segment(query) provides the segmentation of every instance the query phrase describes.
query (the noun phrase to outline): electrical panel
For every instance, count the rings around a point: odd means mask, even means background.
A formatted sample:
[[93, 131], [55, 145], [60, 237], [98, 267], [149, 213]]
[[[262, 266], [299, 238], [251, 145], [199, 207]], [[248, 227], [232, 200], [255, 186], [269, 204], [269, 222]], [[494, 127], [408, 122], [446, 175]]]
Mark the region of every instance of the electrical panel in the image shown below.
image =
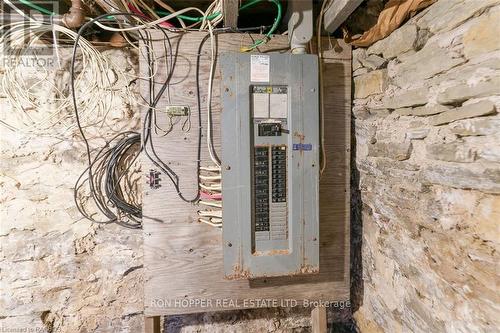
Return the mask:
[[318, 59], [315, 55], [229, 53], [220, 55], [222, 77], [222, 114], [221, 123], [223, 220], [224, 274], [229, 279], [266, 277], [319, 272], [319, 210], [318, 206], [319, 158]]

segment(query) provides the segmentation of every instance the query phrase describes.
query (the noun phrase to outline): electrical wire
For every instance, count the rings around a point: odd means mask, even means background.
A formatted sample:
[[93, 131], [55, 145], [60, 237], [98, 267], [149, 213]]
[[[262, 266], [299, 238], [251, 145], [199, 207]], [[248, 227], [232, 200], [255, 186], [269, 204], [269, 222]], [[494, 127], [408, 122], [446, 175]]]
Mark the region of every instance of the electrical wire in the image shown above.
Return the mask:
[[55, 13], [43, 7], [37, 5], [27, 0], [18, 0], [19, 2], [40, 12], [41, 13], [48, 15], [56, 15]]
[[[191, 199], [187, 199], [180, 190], [180, 181], [178, 175], [160, 158], [156, 152], [151, 131], [154, 125], [154, 116], [153, 109], [155, 108], [163, 94], [168, 87], [170, 81], [173, 74], [173, 68], [175, 67], [175, 63], [172, 59], [167, 73], [167, 77], [158, 94], [155, 94], [154, 89], [154, 82], [149, 78], [150, 101], [149, 104], [150, 106], [144, 117], [143, 128], [143, 149], [146, 155], [154, 165], [167, 175], [174, 187], [179, 197], [184, 201], [190, 203], [196, 203], [199, 198], [199, 187], [198, 187], [195, 195]], [[200, 124], [198, 132], [197, 167], [197, 176], [199, 176], [200, 169], [202, 128]], [[147, 53], [148, 62], [152, 61], [152, 56], [150, 52]], [[168, 35], [162, 30], [161, 30], [164, 34], [165, 38], [169, 41], [170, 49], [171, 47]], [[201, 113], [199, 113], [199, 121], [201, 125]], [[151, 41], [145, 40], [145, 42], [151, 43]]]
[[[77, 39], [77, 33], [61, 25], [35, 21], [31, 21], [8, 23], [0, 26], [3, 32], [0, 36], [0, 51], [8, 61], [4, 61], [4, 72], [1, 79], [1, 88], [12, 107], [12, 112], [0, 114], [0, 122], [11, 130], [31, 134], [64, 137], [72, 133], [76, 125], [71, 106], [72, 102], [67, 86], [68, 74], [64, 70], [70, 64], [63, 61], [60, 51], [61, 36], [73, 42]], [[82, 37], [79, 40], [81, 52], [80, 57], [81, 61], [75, 79], [75, 88], [82, 93], [78, 101], [83, 127], [102, 123], [114, 104], [114, 100], [118, 98], [132, 103], [133, 96], [127, 85], [129, 81], [123, 71], [93, 47], [89, 41]], [[47, 67], [38, 64], [45, 64], [54, 58], [47, 57], [47, 50], [51, 50], [47, 45], [45, 38], [57, 34], [58, 38], [54, 40], [53, 44], [59, 70], [49, 71]]]
[[[174, 9], [160, 0], [154, 0], [156, 3], [162, 7], [167, 10], [171, 13], [174, 13], [175, 11]], [[186, 28], [186, 25], [183, 20], [185, 19], [184, 15], [180, 15], [176, 17], [178, 18], [177, 19], [183, 28]], [[167, 15], [169, 14], [165, 12], [161, 12], [157, 10], [156, 12], [161, 15]]]
[[215, 68], [216, 53], [214, 36], [213, 31], [209, 23], [210, 44], [211, 54], [209, 74], [207, 93], [207, 144], [209, 152], [210, 157], [212, 161], [216, 166], [220, 168], [220, 160], [217, 155], [215, 151], [213, 143], [212, 126], [212, 110], [211, 106], [212, 102], [212, 91], [213, 79]]
[[[154, 27], [158, 24], [168, 21], [174, 18], [183, 13], [191, 11], [197, 11], [204, 15], [205, 13], [199, 9], [195, 7], [188, 7], [171, 14], [167, 16], [161, 18], [141, 25], [137, 25], [129, 28], [116, 28], [105, 25], [100, 23], [94, 19], [89, 22], [94, 23], [103, 29], [110, 31], [117, 32], [137, 31], [142, 29]], [[117, 16], [117, 13], [113, 13], [113, 16]], [[123, 15], [124, 13], [118, 13], [118, 15]], [[127, 14], [133, 14], [131, 13], [125, 13]], [[109, 15], [109, 14], [106, 15], [101, 17]], [[135, 14], [136, 15], [140, 17], [139, 15]]]
[[321, 35], [323, 19], [327, 4], [331, 1], [329, 0], [323, 0], [317, 22], [317, 47], [319, 70], [319, 91], [320, 101], [319, 105], [320, 111], [320, 131], [321, 153], [321, 158], [320, 177], [322, 176], [326, 168], [327, 164], [327, 159], [325, 146], [324, 111], [324, 88], [323, 65], [323, 59], [321, 39]]
[[[277, 10], [277, 14], [272, 26], [269, 31], [265, 34], [264, 38], [256, 40], [253, 44], [247, 47], [243, 47], [239, 50], [242, 52], [248, 52], [253, 50], [259, 46], [264, 44], [268, 42], [272, 35], [277, 29], [282, 17], [282, 6], [279, 0], [266, 0], [276, 5]], [[241, 7], [243, 9], [253, 5], [263, 0], [254, 0]]]
[[[97, 174], [94, 173], [94, 165], [100, 160], [102, 160], [101, 154], [106, 146], [99, 152], [93, 161], [89, 142], [86, 136], [81, 122], [76, 94], [75, 79], [75, 63], [77, 56], [77, 52], [83, 32], [97, 20], [106, 18], [109, 14], [104, 14], [84, 24], [79, 30], [75, 39], [71, 60], [70, 73], [70, 85], [73, 104], [73, 109], [77, 125], [85, 146], [88, 164], [88, 168], [84, 172], [77, 181], [75, 188], [74, 200], [81, 213], [88, 219], [94, 222], [107, 224], [110, 223], [116, 223], [125, 226], [129, 226], [127, 221], [122, 220], [122, 217], [116, 214], [109, 208], [100, 191], [101, 177], [99, 177], [99, 168], [97, 168]], [[84, 173], [86, 174], [91, 194], [93, 201], [99, 210], [107, 219], [103, 221], [99, 221], [85, 214], [80, 205], [78, 198], [78, 192], [80, 189], [79, 182], [82, 178]], [[112, 150], [108, 150], [104, 155], [105, 156], [111, 154]], [[134, 228], [140, 228], [140, 223], [136, 222], [139, 226], [131, 226]], [[128, 216], [136, 217], [133, 214]], [[95, 175], [97, 175], [97, 179], [95, 179]]]
[[[141, 228], [141, 206], [127, 195], [127, 180], [140, 152], [144, 152], [154, 165], [167, 175], [181, 200], [191, 203], [199, 203], [210, 209], [199, 209], [200, 222], [220, 227], [222, 223], [222, 206], [220, 161], [215, 151], [212, 138], [212, 115], [211, 106], [216, 54], [215, 31], [214, 27], [222, 20], [222, 0], [214, 1], [205, 12], [193, 7], [187, 8], [159, 18], [152, 8], [140, 0], [131, 0], [126, 9], [139, 8], [144, 9], [144, 13], [121, 12], [107, 13], [91, 19], [80, 28], [77, 33], [56, 24], [47, 24], [30, 19], [31, 28], [37, 28], [36, 40], [40, 40], [49, 31], [52, 35], [62, 30], [74, 43], [70, 66], [70, 96], [76, 124], [85, 146], [88, 165], [75, 184], [74, 199], [78, 209], [83, 216], [96, 223], [114, 223], [131, 228]], [[193, 198], [187, 198], [181, 193], [180, 179], [171, 167], [157, 155], [153, 138], [152, 129], [160, 129], [156, 122], [157, 104], [169, 86], [175, 64], [172, 47], [168, 35], [158, 26], [189, 11], [196, 11], [204, 16], [193, 21], [201, 25], [198, 29], [207, 30], [210, 38], [211, 60], [207, 92], [207, 144], [211, 159], [214, 165], [201, 167], [201, 140], [202, 136], [199, 74], [200, 64], [199, 54], [197, 61], [198, 117], [199, 123], [197, 161], [198, 188]], [[79, 81], [87, 69], [93, 74], [104, 73], [106, 79], [110, 79], [108, 71], [109, 65], [82, 35], [94, 24], [108, 31], [121, 32], [134, 32], [143, 42], [148, 60], [148, 78], [150, 97], [144, 122], [142, 135], [129, 131], [118, 134], [110, 140], [95, 155], [85, 133], [85, 110], [90, 109], [90, 103], [82, 104], [81, 99], [77, 98], [77, 92], [83, 94]], [[141, 31], [147, 28], [157, 28], [163, 33], [169, 47], [165, 46], [165, 55], [170, 54], [170, 59], [165, 58], [167, 71], [165, 82], [156, 94], [154, 79], [157, 68], [152, 39], [147, 30], [145, 39]], [[81, 201], [85, 184], [90, 188], [90, 199], [104, 218], [98, 218], [86, 211], [88, 207]], [[20, 26], [14, 25], [7, 35], [13, 37], [27, 35]], [[80, 49], [83, 64], [77, 68], [76, 63], [78, 49]], [[88, 66], [86, 61], [97, 61], [95, 66]], [[117, 21], [112, 24], [102, 24], [109, 21], [111, 17]], [[50, 12], [44, 12], [32, 5], [32, 7], [46, 14], [54, 15]], [[274, 31], [278, 18], [270, 31]], [[97, 105], [101, 107], [105, 102], [100, 101]], [[58, 40], [53, 40], [57, 50]], [[11, 99], [15, 100], [17, 96], [11, 94]], [[66, 110], [70, 105], [63, 104]], [[254, 4], [263, 0], [249, 2]], [[12, 5], [15, 10], [24, 13]], [[145, 13], [151, 14], [150, 19]], [[140, 23], [135, 24], [132, 19]], [[92, 96], [92, 92], [85, 92]], [[30, 3], [24, 0], [25, 5]], [[230, 29], [220, 30], [226, 32]], [[28, 36], [33, 36], [31, 31]]]
[[3, 2], [13, 9], [15, 11], [20, 15], [29, 21], [35, 21], [36, 23], [36, 20], [35, 20], [31, 17], [19, 9], [19, 8], [12, 4], [13, 3], [9, 0], [3, 0]]
[[[78, 31], [73, 48], [70, 71], [71, 75], [71, 93], [77, 125], [85, 145], [88, 166], [84, 173], [87, 177], [92, 200], [100, 211], [107, 219], [98, 221], [92, 217], [92, 221], [100, 223], [116, 223], [127, 227], [140, 228], [140, 222], [134, 218], [140, 217], [138, 207], [131, 204], [124, 200], [122, 191], [117, 185], [121, 176], [117, 177], [114, 167], [120, 159], [124, 152], [129, 151], [127, 145], [130, 141], [119, 141], [115, 148], [111, 150], [104, 150], [104, 148], [93, 158], [89, 142], [83, 129], [79, 113], [75, 85], [75, 61], [80, 40], [83, 32], [95, 23], [106, 18], [109, 14], [104, 14], [93, 19], [82, 26]], [[164, 172], [165, 172], [172, 182], [179, 196], [185, 201], [195, 203], [199, 197], [199, 188], [194, 199], [186, 199], [180, 191], [179, 178], [168, 165], [161, 161], [155, 151], [151, 131], [153, 110], [167, 88], [175, 65], [173, 59], [171, 59], [166, 79], [158, 94], [154, 94], [154, 86], [152, 70], [154, 66], [148, 66], [149, 76], [148, 80], [150, 89], [150, 104], [144, 120], [143, 133], [140, 151], [144, 151], [150, 160]], [[80, 176], [75, 187], [75, 203], [81, 208], [79, 201], [78, 192], [81, 188], [80, 180], [84, 177]], [[107, 202], [104, 198], [101, 188], [103, 174], [101, 171], [105, 165], [105, 175], [110, 175], [104, 178]], [[199, 159], [201, 152], [201, 126], [199, 136], [198, 163], [197, 169], [199, 173]], [[126, 16], [137, 17], [137, 14], [123, 12], [125, 13], [113, 13], [114, 16]], [[147, 48], [148, 62], [155, 61], [151, 53], [152, 48]], [[108, 206], [108, 201], [118, 210], [118, 214], [114, 213]], [[147, 43], [152, 43], [144, 38], [139, 31], [140, 38]], [[171, 49], [170, 42], [166, 33], [162, 30], [166, 38]], [[82, 210], [82, 214], [87, 218], [91, 217]], [[135, 144], [138, 136], [134, 134], [133, 139]], [[124, 221], [123, 216], [132, 221]], [[146, 31], [147, 36], [150, 33]]]
[[[85, 169], [75, 183], [74, 199], [77, 208], [82, 215], [92, 222], [101, 224], [116, 223], [127, 228], [137, 229], [142, 227], [141, 221], [142, 213], [141, 205], [131, 200], [130, 195], [126, 196], [125, 193], [132, 193], [134, 189], [133, 185], [126, 186], [127, 182], [121, 180], [131, 180], [125, 176], [130, 177], [130, 170], [137, 160], [140, 152], [140, 134], [136, 132], [128, 131], [116, 135], [101, 148], [90, 165]], [[83, 186], [87, 182], [91, 183], [90, 185], [93, 190], [94, 203], [101, 212], [106, 216], [107, 220], [96, 220], [87, 210], [81, 199]], [[91, 168], [95, 171], [92, 177], [85, 178]]]
[[[201, 40], [197, 50], [196, 71], [197, 102], [199, 113], [201, 115], [201, 96], [200, 79], [201, 55], [204, 44], [210, 37], [211, 61], [207, 92], [207, 102], [206, 106], [207, 112], [207, 144], [211, 160], [213, 165], [204, 166], [200, 168], [199, 179], [200, 198], [199, 203], [202, 206], [206, 206], [207, 210], [202, 209], [197, 212], [199, 216], [198, 221], [214, 227], [222, 227], [222, 197], [221, 174], [220, 160], [218, 158], [213, 145], [212, 134], [211, 130], [212, 126], [211, 111], [211, 99], [213, 75], [216, 57], [215, 36], [216, 32], [209, 30], [209, 33]], [[217, 217], [209, 216], [207, 212], [212, 212]]]

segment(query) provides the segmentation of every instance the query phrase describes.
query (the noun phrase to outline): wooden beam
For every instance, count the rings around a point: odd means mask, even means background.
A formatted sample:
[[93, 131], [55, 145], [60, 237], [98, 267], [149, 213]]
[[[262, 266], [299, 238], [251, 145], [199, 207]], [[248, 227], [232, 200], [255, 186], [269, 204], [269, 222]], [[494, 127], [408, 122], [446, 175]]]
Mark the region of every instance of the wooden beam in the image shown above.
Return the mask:
[[322, 306], [318, 307], [316, 307], [312, 310], [311, 315], [312, 333], [326, 333], [327, 331], [327, 318], [326, 307]]
[[223, 20], [225, 28], [226, 27], [237, 28], [238, 17], [239, 5], [239, 0], [223, 0], [223, 10], [224, 16]]
[[341, 25], [349, 16], [364, 0], [335, 0], [326, 10], [324, 16], [324, 29], [332, 33], [340, 27]]
[[151, 317], [147, 316], [146, 318], [145, 316], [145, 333], [160, 333], [161, 331], [161, 317], [159, 316], [155, 316]]

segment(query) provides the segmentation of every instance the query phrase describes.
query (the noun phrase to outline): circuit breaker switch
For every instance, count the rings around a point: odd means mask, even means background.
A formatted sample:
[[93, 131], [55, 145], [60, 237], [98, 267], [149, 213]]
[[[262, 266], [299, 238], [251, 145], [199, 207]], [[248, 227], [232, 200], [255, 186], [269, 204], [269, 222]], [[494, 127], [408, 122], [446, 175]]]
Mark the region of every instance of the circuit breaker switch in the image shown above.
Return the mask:
[[261, 136], [281, 136], [282, 129], [281, 127], [281, 123], [259, 123], [258, 126], [258, 135]]

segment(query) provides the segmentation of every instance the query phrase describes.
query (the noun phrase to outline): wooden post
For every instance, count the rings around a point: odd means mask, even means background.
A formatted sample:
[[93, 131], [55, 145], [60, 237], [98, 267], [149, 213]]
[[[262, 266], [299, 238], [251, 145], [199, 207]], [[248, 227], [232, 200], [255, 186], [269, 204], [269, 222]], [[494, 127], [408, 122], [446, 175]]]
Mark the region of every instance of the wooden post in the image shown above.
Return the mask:
[[145, 317], [145, 333], [161, 333], [161, 317], [159, 316], [156, 316], [152, 317]]
[[312, 310], [311, 314], [312, 332], [315, 333], [326, 333], [327, 331], [327, 320], [326, 307], [316, 307]]
[[239, 6], [239, 0], [223, 0], [223, 11], [224, 15], [223, 20], [224, 27], [238, 28], [237, 27], [238, 16]]

